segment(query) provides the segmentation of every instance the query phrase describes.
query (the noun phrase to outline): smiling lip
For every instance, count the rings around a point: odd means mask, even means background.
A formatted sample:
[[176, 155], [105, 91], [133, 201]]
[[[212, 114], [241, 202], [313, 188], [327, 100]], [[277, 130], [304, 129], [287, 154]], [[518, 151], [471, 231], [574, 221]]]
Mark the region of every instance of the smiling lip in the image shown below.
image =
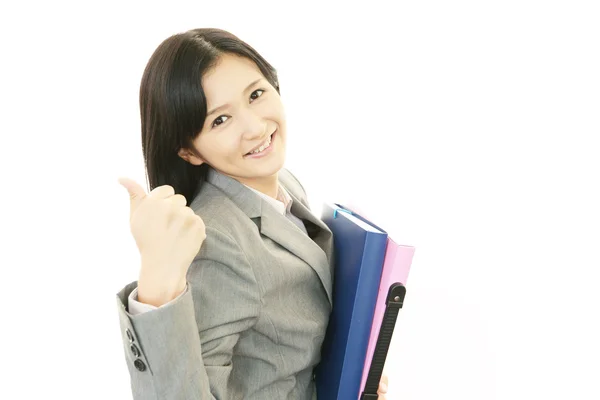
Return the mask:
[[[276, 135], [279, 132], [276, 130], [270, 135], [271, 137], [271, 143], [268, 148], [264, 149], [262, 152], [256, 153], [247, 154], [243, 157], [245, 158], [259, 158], [264, 156], [270, 153], [275, 143], [274, 142]], [[266, 139], [265, 141], [262, 145], [268, 141]], [[260, 146], [259, 145], [258, 147], [254, 149], [260, 148]]]

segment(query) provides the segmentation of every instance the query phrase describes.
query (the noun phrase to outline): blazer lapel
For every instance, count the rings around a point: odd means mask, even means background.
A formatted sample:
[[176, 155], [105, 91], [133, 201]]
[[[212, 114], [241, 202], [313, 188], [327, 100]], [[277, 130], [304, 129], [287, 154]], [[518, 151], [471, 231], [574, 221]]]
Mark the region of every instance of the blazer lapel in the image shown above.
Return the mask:
[[305, 221], [305, 224], [310, 237], [325, 253], [328, 263], [332, 266], [333, 250], [333, 235], [330, 229], [322, 220], [318, 218], [305, 206], [302, 203], [295, 195], [295, 194], [286, 187], [293, 201], [291, 211], [294, 215]]
[[[263, 201], [263, 206], [260, 224], [260, 230], [262, 234], [270, 238], [307, 263], [317, 274], [320, 279], [327, 294], [330, 304], [332, 304], [332, 295], [331, 290], [332, 282], [331, 271], [328, 258], [324, 250], [314, 241], [292, 222], [284, 216], [280, 214], [269, 204]], [[317, 237], [323, 236], [319, 233]], [[302, 216], [295, 214], [302, 219]]]
[[220, 189], [250, 218], [257, 224], [262, 235], [267, 236], [304, 261], [316, 272], [326, 292], [331, 306], [332, 302], [332, 256], [333, 242], [332, 233], [324, 223], [313, 215], [299, 200], [292, 190], [284, 186], [292, 199], [292, 213], [304, 221], [309, 235], [308, 237], [304, 232], [285, 216], [277, 212], [275, 208], [255, 193], [236, 180], [210, 168], [207, 177], [207, 181]]

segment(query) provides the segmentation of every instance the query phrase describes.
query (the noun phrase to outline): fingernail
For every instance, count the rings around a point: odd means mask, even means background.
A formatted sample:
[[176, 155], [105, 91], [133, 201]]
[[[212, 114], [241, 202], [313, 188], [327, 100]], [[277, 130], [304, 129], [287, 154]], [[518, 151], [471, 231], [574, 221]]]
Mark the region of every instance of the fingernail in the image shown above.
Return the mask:
[[382, 392], [386, 393], [388, 388], [386, 384], [384, 383], [380, 383], [380, 388]]

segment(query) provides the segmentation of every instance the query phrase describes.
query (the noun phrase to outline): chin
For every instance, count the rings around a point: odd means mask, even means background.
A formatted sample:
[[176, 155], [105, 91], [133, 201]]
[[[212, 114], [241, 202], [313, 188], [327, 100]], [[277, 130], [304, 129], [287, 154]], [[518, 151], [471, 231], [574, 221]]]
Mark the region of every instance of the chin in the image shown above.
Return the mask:
[[268, 176], [272, 176], [278, 173], [284, 166], [284, 160], [282, 159], [283, 160], [277, 162], [269, 163], [269, 165], [261, 166], [261, 168], [257, 168], [255, 171], [257, 175], [264, 176], [264, 177]]
[[284, 167], [285, 159], [285, 155], [281, 154], [278, 154], [277, 157], [273, 157], [272, 159], [267, 162], [261, 163], [255, 166], [250, 172], [250, 170], [246, 171], [257, 176], [261, 176], [265, 177], [267, 176], [271, 176], [277, 173]]

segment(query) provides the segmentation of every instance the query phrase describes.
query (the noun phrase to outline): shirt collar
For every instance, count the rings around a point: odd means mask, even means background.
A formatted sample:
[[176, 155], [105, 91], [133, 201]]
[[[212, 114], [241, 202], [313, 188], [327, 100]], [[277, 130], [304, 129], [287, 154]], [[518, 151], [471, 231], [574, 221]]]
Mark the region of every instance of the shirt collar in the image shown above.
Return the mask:
[[286, 211], [290, 210], [292, 204], [292, 200], [290, 196], [280, 183], [278, 189], [278, 193], [277, 200], [269, 196], [246, 185], [244, 185], [264, 199], [276, 209], [280, 214], [285, 215]]

